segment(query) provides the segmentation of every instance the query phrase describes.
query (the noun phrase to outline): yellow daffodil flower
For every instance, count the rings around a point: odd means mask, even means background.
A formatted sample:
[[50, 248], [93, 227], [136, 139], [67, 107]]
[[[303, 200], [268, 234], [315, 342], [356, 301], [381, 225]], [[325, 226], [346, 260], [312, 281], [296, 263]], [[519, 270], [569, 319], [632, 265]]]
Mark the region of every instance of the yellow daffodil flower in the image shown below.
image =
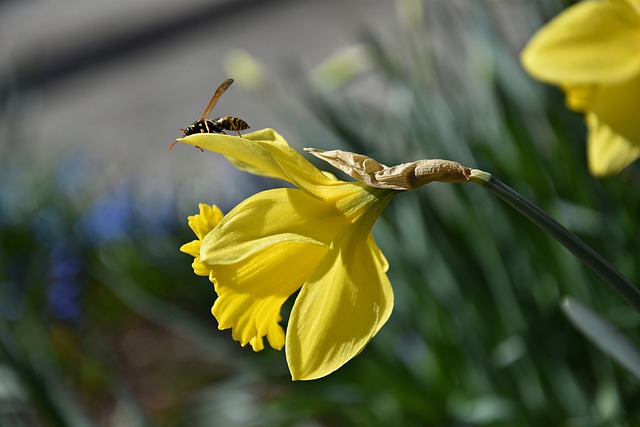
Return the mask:
[[526, 70], [536, 78], [559, 86], [565, 91], [568, 108], [584, 113], [589, 132], [588, 141], [588, 160], [590, 171], [596, 176], [604, 176], [617, 173], [640, 156], [640, 120], [635, 116], [640, 109], [640, 18], [640, 0], [589, 0], [571, 6], [535, 34], [523, 51], [521, 59]]
[[[454, 162], [439, 160], [424, 160], [388, 167], [366, 156], [340, 151], [309, 150], [313, 154], [364, 182], [345, 182], [319, 170], [289, 146], [281, 136], [270, 128], [239, 137], [217, 134], [196, 134], [179, 140], [185, 143], [225, 155], [238, 168], [253, 173], [283, 179], [298, 187], [267, 190], [246, 199], [224, 216], [216, 206], [200, 205], [200, 213], [189, 218], [189, 224], [198, 239], [182, 246], [181, 250], [195, 257], [193, 267], [196, 274], [209, 276], [218, 295], [212, 309], [221, 329], [232, 328], [232, 336], [243, 346], [249, 343], [256, 352], [264, 349], [264, 336], [273, 348], [282, 349], [285, 345], [288, 364], [293, 380], [320, 378], [336, 370], [360, 352], [390, 317], [393, 305], [393, 292], [387, 276], [388, 263], [372, 237], [371, 230], [378, 216], [398, 191], [414, 189], [432, 181], [465, 182], [469, 180], [470, 170]], [[279, 323], [281, 307], [286, 300], [299, 289], [285, 333]]]
[[[225, 216], [215, 207], [201, 205], [199, 214], [189, 218], [189, 224], [199, 239], [183, 246], [181, 250], [194, 256], [193, 268], [197, 274], [209, 276], [218, 295], [212, 309], [221, 329], [232, 328], [232, 337], [244, 346], [249, 343], [256, 352], [264, 349], [264, 336], [273, 348], [280, 349], [286, 344], [287, 361], [294, 380], [319, 378], [333, 372], [361, 351], [389, 318], [393, 305], [393, 292], [386, 274], [388, 263], [371, 236], [371, 227], [396, 192], [392, 190], [373, 188], [361, 183], [347, 183], [323, 173], [288, 146], [285, 140], [273, 130], [267, 129], [238, 137], [215, 134], [200, 134], [184, 138], [183, 142], [228, 156], [241, 169], [286, 180], [298, 188], [281, 188], [261, 192], [243, 201]], [[286, 337], [279, 323], [282, 304], [300, 288], [288, 322]]]

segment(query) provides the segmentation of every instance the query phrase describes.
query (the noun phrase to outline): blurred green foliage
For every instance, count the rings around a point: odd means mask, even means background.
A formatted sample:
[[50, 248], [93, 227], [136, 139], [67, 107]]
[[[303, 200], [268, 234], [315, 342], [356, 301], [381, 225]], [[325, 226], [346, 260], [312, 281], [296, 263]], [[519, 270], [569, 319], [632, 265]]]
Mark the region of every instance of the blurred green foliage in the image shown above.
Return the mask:
[[[393, 316], [364, 352], [334, 374], [317, 381], [292, 383], [282, 353], [270, 350], [257, 353], [239, 347], [227, 331], [220, 332], [208, 311], [215, 296], [208, 281], [191, 273], [189, 257], [178, 252], [179, 245], [193, 239], [183, 214], [188, 199], [139, 191], [132, 180], [98, 191], [86, 160], [76, 152], [35, 173], [16, 152], [1, 159], [0, 208], [0, 425], [37, 425], [35, 419], [52, 426], [251, 426], [427, 426], [640, 425], [639, 382], [581, 335], [562, 314], [560, 301], [570, 295], [595, 309], [638, 344], [640, 317], [567, 251], [509, 207], [476, 186], [436, 184], [396, 197], [373, 231], [391, 266], [389, 273], [397, 297]], [[401, 32], [396, 45], [388, 46], [364, 34], [369, 72], [341, 83], [340, 90], [325, 92], [304, 84], [298, 88], [315, 117], [297, 115], [298, 138], [287, 136], [292, 144], [359, 151], [389, 165], [422, 158], [446, 158], [493, 173], [564, 223], [636, 283], [640, 283], [638, 258], [640, 227], [638, 193], [640, 178], [636, 165], [614, 178], [598, 181], [586, 173], [583, 119], [564, 108], [561, 94], [524, 76], [516, 60], [522, 39], [510, 37], [511, 28], [533, 28], [561, 8], [560, 2], [533, 2], [504, 14], [509, 2], [398, 2]], [[270, 96], [269, 102], [286, 110], [287, 99]], [[410, 5], [425, 7], [424, 15], [406, 13]], [[361, 93], [365, 83], [380, 88], [377, 94]]]

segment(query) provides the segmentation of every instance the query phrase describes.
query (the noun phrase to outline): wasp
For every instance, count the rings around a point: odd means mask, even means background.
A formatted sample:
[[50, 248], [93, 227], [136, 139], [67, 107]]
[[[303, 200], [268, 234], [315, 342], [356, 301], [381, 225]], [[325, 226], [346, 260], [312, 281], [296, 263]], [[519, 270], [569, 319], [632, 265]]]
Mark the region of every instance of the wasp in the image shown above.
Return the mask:
[[[199, 119], [195, 121], [185, 128], [180, 129], [185, 136], [200, 133], [220, 133], [225, 134], [224, 130], [235, 131], [241, 137], [240, 131], [249, 129], [249, 125], [242, 119], [235, 117], [227, 116], [216, 118], [212, 120], [207, 119], [207, 116], [217, 103], [219, 99], [235, 80], [227, 79], [217, 88], [202, 115]], [[169, 150], [173, 148], [178, 141], [176, 140], [170, 145]]]

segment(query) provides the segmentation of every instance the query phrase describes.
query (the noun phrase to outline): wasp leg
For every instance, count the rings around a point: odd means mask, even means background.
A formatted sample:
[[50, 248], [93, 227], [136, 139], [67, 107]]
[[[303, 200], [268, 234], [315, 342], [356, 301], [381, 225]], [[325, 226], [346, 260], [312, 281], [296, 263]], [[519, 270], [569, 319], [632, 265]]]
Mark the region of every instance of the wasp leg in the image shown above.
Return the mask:
[[[238, 134], [239, 137], [242, 137], [241, 133], [240, 135], [240, 130], [238, 126], [234, 125], [236, 124], [232, 122], [234, 121], [229, 121], [230, 125], [234, 131]], [[227, 118], [229, 118], [228, 115]]]

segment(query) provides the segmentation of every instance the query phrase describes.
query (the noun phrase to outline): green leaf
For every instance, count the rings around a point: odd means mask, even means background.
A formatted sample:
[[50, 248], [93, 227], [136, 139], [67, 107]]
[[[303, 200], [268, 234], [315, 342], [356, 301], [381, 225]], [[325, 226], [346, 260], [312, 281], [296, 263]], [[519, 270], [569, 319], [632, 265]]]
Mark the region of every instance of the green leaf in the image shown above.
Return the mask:
[[574, 325], [598, 347], [613, 358], [619, 363], [633, 374], [636, 378], [640, 379], [640, 353], [627, 338], [618, 331], [605, 319], [588, 307], [570, 297], [566, 297], [562, 303], [562, 308], [565, 314]]

